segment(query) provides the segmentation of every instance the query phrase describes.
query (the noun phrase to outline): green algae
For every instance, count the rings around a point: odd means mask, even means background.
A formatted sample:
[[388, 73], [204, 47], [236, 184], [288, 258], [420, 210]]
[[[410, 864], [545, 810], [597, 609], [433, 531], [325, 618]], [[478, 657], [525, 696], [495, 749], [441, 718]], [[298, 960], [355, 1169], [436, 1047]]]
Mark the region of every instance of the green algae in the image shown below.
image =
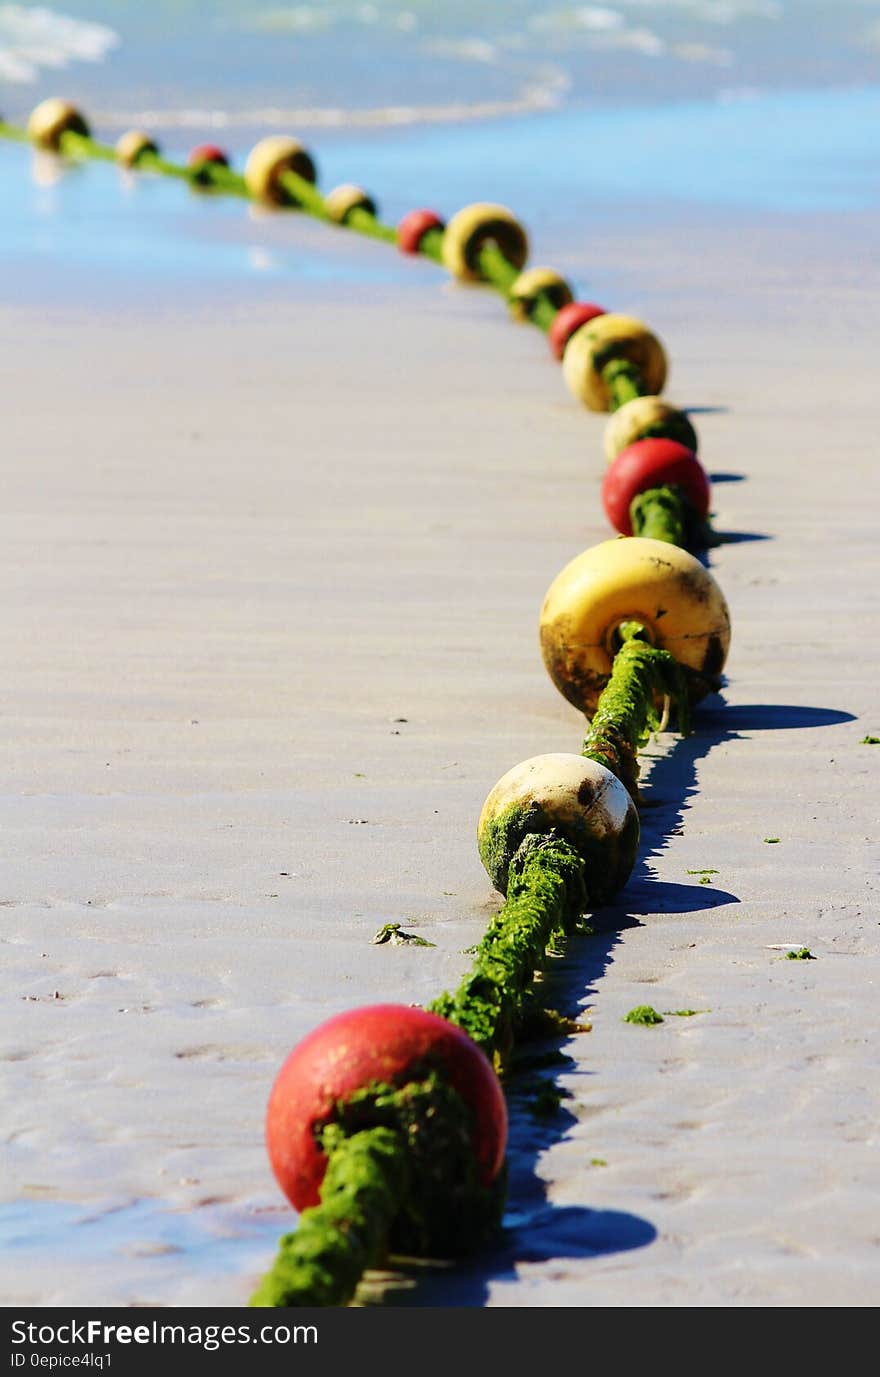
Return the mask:
[[552, 833], [545, 836], [530, 834], [524, 838], [508, 867], [507, 898], [475, 950], [472, 966], [454, 993], [445, 992], [428, 1007], [462, 1028], [490, 1057], [501, 1063], [510, 1051], [514, 1036], [533, 997], [531, 989], [536, 971], [544, 964], [548, 944], [563, 941], [563, 935], [572, 931], [587, 902], [583, 860], [569, 842]]
[[482, 278], [507, 296], [521, 271], [506, 259], [497, 244], [487, 241], [480, 248], [478, 256], [478, 266]]
[[681, 487], [671, 484], [647, 489], [637, 494], [631, 501], [629, 512], [633, 535], [657, 539], [690, 550], [696, 550], [713, 547], [723, 543], [723, 538], [713, 530], [709, 518], [698, 513]]
[[515, 803], [481, 825], [478, 837], [478, 849], [481, 861], [496, 889], [503, 894], [507, 892], [510, 864], [523, 840], [529, 835], [549, 835], [553, 833], [553, 821], [535, 804], [530, 805]]
[[376, 945], [387, 944], [394, 946], [405, 946], [436, 947], [434, 943], [416, 934], [404, 931], [401, 924], [396, 922], [391, 922], [383, 925], [371, 939], [371, 943]]
[[633, 535], [660, 540], [683, 548], [686, 544], [688, 523], [687, 503], [681, 488], [676, 485], [664, 485], [639, 492], [632, 500], [629, 511]]
[[[508, 894], [511, 863], [528, 836], [555, 838], [568, 842], [583, 862], [583, 881], [587, 895], [583, 908], [602, 904], [612, 897], [629, 876], [636, 857], [639, 840], [639, 819], [632, 809], [618, 835], [595, 836], [587, 809], [580, 815], [574, 812], [563, 820], [533, 799], [529, 803], [514, 802], [495, 817], [482, 823], [478, 837], [478, 847], [481, 860], [495, 887], [503, 894]], [[569, 931], [567, 927], [558, 934], [561, 943]], [[552, 933], [547, 942], [552, 945], [554, 941]]]
[[607, 1167], [608, 1163], [606, 1160], [598, 1157], [594, 1157], [590, 1159], [590, 1165], [598, 1167]]
[[767, 837], [763, 839], [765, 844], [777, 844], [781, 841], [779, 837]]
[[623, 642], [614, 659], [611, 676], [600, 697], [582, 748], [582, 754], [611, 770], [627, 788], [635, 800], [638, 796], [638, 749], [662, 723], [662, 700], [667, 697], [675, 707], [678, 730], [686, 735], [690, 725], [687, 683], [681, 666], [669, 652], [648, 644], [643, 638], [644, 630], [636, 623], [626, 623], [620, 632]]
[[421, 238], [419, 242], [419, 253], [437, 263], [442, 263], [442, 255], [444, 232], [442, 228], [435, 226], [428, 230]]
[[664, 1022], [664, 1017], [652, 1007], [647, 1005], [642, 1005], [634, 1008], [625, 1015], [623, 1021], [632, 1024], [643, 1026], [653, 1026]]
[[663, 1011], [664, 1016], [672, 1016], [684, 1018], [689, 1018], [707, 1012], [711, 1012], [711, 1010], [683, 1009], [669, 1010]]
[[[596, 358], [596, 365], [609, 392], [611, 411], [616, 411], [628, 402], [646, 393], [641, 371], [630, 359], [613, 353], [609, 356]], [[610, 349], [617, 349], [620, 345], [610, 345]]]
[[872, 735], [867, 735], [861, 739], [860, 744], [875, 745], [880, 743], [880, 737]]
[[804, 961], [816, 959], [809, 948], [803, 947], [797, 950], [791, 950], [786, 953], [786, 959], [791, 960], [799, 960]]
[[347, 1138], [340, 1136], [335, 1142], [325, 1138], [329, 1164], [321, 1188], [321, 1204], [301, 1213], [296, 1231], [281, 1237], [277, 1258], [250, 1301], [252, 1308], [273, 1308], [308, 1305], [341, 1307], [352, 1298], [363, 1272], [381, 1260], [398, 1198], [406, 1192], [410, 1171], [401, 1137], [390, 1129], [378, 1127]]

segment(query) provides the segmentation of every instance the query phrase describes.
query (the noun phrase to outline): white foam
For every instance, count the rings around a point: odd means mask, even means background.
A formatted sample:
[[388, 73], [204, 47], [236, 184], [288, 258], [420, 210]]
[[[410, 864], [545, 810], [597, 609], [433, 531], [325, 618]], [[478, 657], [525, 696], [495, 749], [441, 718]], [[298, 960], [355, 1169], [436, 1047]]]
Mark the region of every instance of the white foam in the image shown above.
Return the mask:
[[120, 42], [119, 35], [108, 26], [75, 18], [44, 7], [26, 8], [19, 5], [0, 5], [0, 78], [17, 83], [31, 83], [37, 80], [41, 69], [63, 69], [74, 61], [101, 62]]
[[568, 75], [554, 67], [543, 67], [537, 70], [532, 81], [521, 89], [514, 99], [424, 106], [404, 105], [357, 110], [334, 107], [312, 107], [300, 108], [266, 107], [232, 111], [205, 108], [118, 110], [96, 111], [96, 124], [113, 128], [146, 127], [152, 130], [173, 129], [218, 129], [285, 127], [307, 128], [350, 127], [383, 127], [462, 122], [529, 113], [558, 107], [570, 86]]

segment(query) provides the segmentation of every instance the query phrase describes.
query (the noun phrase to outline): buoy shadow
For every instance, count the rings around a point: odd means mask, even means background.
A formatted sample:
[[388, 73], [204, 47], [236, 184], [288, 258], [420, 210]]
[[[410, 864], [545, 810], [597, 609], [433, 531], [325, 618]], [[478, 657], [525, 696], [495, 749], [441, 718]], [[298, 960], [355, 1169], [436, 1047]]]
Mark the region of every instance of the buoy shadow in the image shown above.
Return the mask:
[[767, 533], [753, 532], [715, 531], [714, 533], [717, 544], [721, 545], [770, 540], [775, 537]]
[[440, 1263], [415, 1263], [404, 1272], [387, 1274], [382, 1280], [385, 1304], [397, 1306], [478, 1308], [486, 1303], [490, 1281], [516, 1282], [519, 1265], [603, 1257], [643, 1247], [654, 1241], [658, 1232], [648, 1221], [623, 1211], [597, 1210], [576, 1206], [555, 1206], [544, 1204], [518, 1222], [505, 1228], [499, 1247], [453, 1265]]

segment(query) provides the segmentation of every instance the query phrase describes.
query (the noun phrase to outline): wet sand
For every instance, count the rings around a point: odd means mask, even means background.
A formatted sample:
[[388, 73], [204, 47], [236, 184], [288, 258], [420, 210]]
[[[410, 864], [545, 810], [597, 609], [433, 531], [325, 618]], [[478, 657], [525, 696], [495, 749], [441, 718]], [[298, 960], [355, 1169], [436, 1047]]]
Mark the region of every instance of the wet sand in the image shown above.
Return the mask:
[[[349, 286], [281, 280], [274, 291], [185, 293], [161, 277], [136, 306], [103, 298], [0, 309], [7, 418], [0, 511], [4, 622], [2, 1058], [5, 1072], [2, 1293], [8, 1304], [242, 1304], [292, 1218], [272, 1183], [261, 1141], [262, 1111], [275, 1070], [294, 1041], [333, 1011], [376, 1000], [424, 1001], [455, 980], [497, 900], [481, 870], [472, 835], [483, 796], [508, 767], [538, 751], [577, 750], [582, 724], [546, 679], [537, 647], [536, 616], [546, 587], [569, 557], [608, 534], [599, 504], [602, 420], [574, 406], [537, 332], [508, 325], [497, 299], [450, 287], [426, 264], [390, 288], [369, 279], [387, 249], [346, 239], [334, 253], [352, 272]], [[878, 553], [872, 505], [877, 282], [871, 218], [652, 219], [646, 211], [620, 231], [582, 218], [582, 233], [545, 235], [540, 249], [607, 305], [643, 313], [666, 340], [673, 364], [670, 397], [695, 408], [720, 529], [739, 534], [709, 560], [730, 602], [735, 635], [723, 697], [707, 701], [687, 742], [668, 736], [647, 751], [643, 859], [600, 936], [578, 940], [552, 971], [551, 992], [570, 1012], [589, 1010], [593, 1032], [568, 1042], [557, 1082], [569, 1094], [557, 1119], [538, 1122], [514, 1096], [509, 1230], [501, 1250], [464, 1269], [391, 1278], [391, 1304], [531, 1306], [870, 1305], [880, 1298], [880, 1259], [871, 1208], [876, 1193], [877, 771], [877, 652]], [[435, 949], [371, 946], [375, 929], [393, 919], [437, 943]], [[621, 1022], [630, 1007], [702, 1011], [646, 1029]], [[307, 254], [317, 228], [287, 229], [283, 252]], [[786, 946], [811, 948], [816, 961], [787, 961]]]

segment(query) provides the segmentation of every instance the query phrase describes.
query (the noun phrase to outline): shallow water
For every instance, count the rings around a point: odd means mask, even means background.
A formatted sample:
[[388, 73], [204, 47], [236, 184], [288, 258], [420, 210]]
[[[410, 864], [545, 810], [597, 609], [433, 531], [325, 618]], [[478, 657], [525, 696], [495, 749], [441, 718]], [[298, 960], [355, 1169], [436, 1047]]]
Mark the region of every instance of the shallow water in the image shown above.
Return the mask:
[[[708, 216], [729, 224], [739, 218], [843, 213], [873, 209], [880, 201], [880, 150], [872, 134], [880, 122], [879, 88], [774, 93], [733, 102], [692, 101], [646, 108], [589, 110], [573, 109], [471, 124], [464, 140], [459, 125], [397, 129], [315, 131], [310, 139], [325, 186], [355, 179], [371, 189], [385, 218], [394, 221], [414, 203], [433, 205], [444, 215], [468, 200], [487, 199], [512, 204], [539, 236], [538, 251], [564, 253], [582, 226], [619, 225], [623, 242], [634, 219], [649, 217], [660, 227]], [[415, 281], [415, 266], [386, 250], [297, 217], [260, 213], [236, 199], [193, 194], [176, 181], [149, 176], [122, 176], [102, 163], [71, 166], [0, 140], [0, 247], [8, 269], [7, 300], [25, 301], [46, 290], [63, 297], [101, 293], [141, 300], [158, 275], [192, 285], [198, 293], [232, 284], [271, 287], [281, 278], [316, 287], [364, 282], [380, 285]], [[188, 137], [178, 129], [165, 140], [169, 153], [185, 155]], [[250, 140], [237, 128], [229, 144], [240, 164]]]
[[[638, 213], [667, 222], [697, 215], [836, 213], [873, 208], [880, 188], [880, 158], [873, 132], [880, 122], [880, 5], [849, 0], [832, 8], [801, 0], [619, 0], [611, 6], [568, 6], [534, 0], [421, 3], [246, 4], [241, 0], [179, 0], [146, 7], [127, 0], [73, 0], [64, 8], [0, 4], [0, 107], [8, 119], [22, 120], [37, 98], [60, 91], [83, 104], [100, 136], [115, 138], [122, 126], [138, 123], [158, 134], [167, 152], [181, 156], [203, 136], [219, 137], [240, 162], [258, 134], [278, 127], [304, 130], [319, 162], [322, 186], [355, 179], [369, 188], [390, 220], [419, 202], [446, 214], [464, 201], [488, 198], [510, 203], [556, 252], [582, 217], [605, 224]], [[71, 168], [0, 142], [1, 243], [3, 261], [17, 265], [6, 292], [17, 301], [47, 288], [63, 295], [125, 284], [135, 299], [157, 274], [184, 282], [249, 283], [287, 277], [303, 283], [401, 282], [410, 268], [383, 251], [361, 251], [222, 199], [195, 195], [155, 177], [121, 178], [103, 165]]]

